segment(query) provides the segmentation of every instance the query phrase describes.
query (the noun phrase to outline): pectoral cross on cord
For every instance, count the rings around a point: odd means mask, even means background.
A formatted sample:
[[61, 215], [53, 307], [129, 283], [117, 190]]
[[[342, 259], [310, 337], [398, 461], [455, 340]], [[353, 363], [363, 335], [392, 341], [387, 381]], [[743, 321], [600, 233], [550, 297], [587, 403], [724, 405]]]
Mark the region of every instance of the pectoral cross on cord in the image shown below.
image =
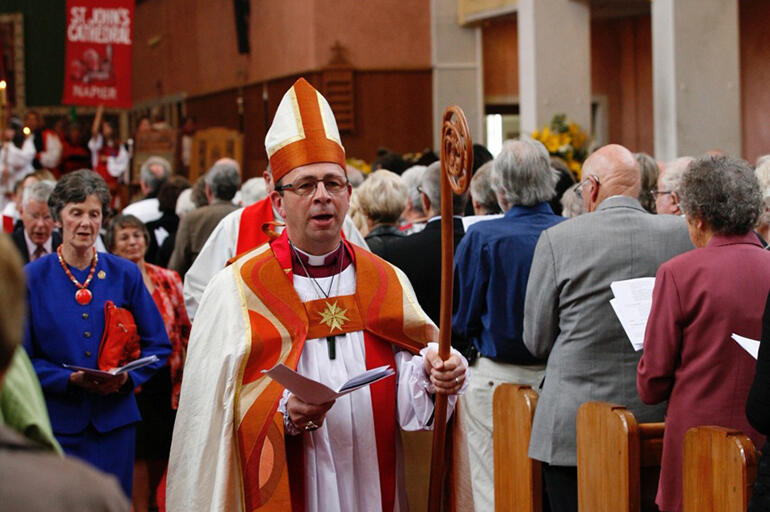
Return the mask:
[[[334, 281], [334, 277], [341, 272], [343, 256], [342, 254], [338, 254], [339, 264], [338, 273], [333, 275], [329, 286], [329, 291], [325, 292], [315, 278], [311, 276], [301, 257], [297, 254], [296, 256], [307, 277], [315, 284], [325, 298], [329, 298]], [[327, 338], [328, 355], [330, 360], [334, 360], [336, 357], [336, 336], [330, 335]], [[290, 241], [290, 247], [296, 251], [293, 246]], [[338, 286], [339, 288], [339, 281]]]

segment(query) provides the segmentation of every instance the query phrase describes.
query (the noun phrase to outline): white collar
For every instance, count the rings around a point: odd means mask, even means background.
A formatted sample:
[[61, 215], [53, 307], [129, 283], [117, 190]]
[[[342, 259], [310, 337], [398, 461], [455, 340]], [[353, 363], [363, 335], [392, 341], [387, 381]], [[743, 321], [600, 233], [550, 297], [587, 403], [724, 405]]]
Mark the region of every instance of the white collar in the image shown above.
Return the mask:
[[326, 257], [337, 251], [339, 247], [327, 253], [320, 255], [313, 255], [303, 251], [295, 246], [293, 247], [296, 251], [304, 255], [308, 258], [308, 263], [312, 266], [319, 266], [324, 265]]

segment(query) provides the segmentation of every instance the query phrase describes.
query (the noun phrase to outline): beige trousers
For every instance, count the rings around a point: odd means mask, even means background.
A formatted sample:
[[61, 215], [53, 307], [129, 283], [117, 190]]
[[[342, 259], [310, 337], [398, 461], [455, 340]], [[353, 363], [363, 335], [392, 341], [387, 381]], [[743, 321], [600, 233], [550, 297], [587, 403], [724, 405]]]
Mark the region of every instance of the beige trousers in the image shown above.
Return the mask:
[[520, 366], [496, 362], [480, 356], [471, 366], [469, 385], [464, 395], [460, 397], [461, 418], [466, 436], [468, 451], [474, 508], [476, 512], [494, 512], [494, 480], [493, 439], [492, 435], [493, 425], [493, 397], [496, 387], [503, 383], [512, 383], [532, 386], [536, 390], [544, 375], [545, 365]]

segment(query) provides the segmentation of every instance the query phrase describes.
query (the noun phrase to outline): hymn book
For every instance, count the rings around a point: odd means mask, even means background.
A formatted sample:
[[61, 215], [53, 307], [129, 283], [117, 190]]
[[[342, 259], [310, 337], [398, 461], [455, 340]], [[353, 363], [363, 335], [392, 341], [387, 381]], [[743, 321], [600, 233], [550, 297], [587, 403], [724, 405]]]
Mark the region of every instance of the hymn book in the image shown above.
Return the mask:
[[93, 368], [82, 367], [74, 365], [64, 364], [62, 366], [69, 369], [77, 371], [82, 371], [90, 376], [103, 378], [117, 375], [138, 369], [158, 361], [158, 357], [155, 355], [150, 355], [130, 362], [123, 366], [106, 371]]
[[346, 394], [383, 379], [395, 373], [391, 367], [386, 365], [371, 369], [349, 380], [339, 388], [335, 390], [319, 382], [301, 375], [280, 363], [270, 369], [261, 371], [266, 375], [282, 385], [292, 393], [305, 402], [316, 405], [324, 404]]

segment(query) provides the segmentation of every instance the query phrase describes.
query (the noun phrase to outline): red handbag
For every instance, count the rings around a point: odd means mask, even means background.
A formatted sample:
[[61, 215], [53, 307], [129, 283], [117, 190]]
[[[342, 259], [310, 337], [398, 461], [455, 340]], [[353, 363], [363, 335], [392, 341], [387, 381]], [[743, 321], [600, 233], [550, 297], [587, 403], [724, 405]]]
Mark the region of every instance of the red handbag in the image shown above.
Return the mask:
[[141, 354], [140, 339], [132, 312], [124, 308], [116, 307], [113, 302], [108, 300], [105, 304], [105, 326], [99, 349], [97, 362], [100, 370], [107, 371], [120, 367], [138, 358]]

